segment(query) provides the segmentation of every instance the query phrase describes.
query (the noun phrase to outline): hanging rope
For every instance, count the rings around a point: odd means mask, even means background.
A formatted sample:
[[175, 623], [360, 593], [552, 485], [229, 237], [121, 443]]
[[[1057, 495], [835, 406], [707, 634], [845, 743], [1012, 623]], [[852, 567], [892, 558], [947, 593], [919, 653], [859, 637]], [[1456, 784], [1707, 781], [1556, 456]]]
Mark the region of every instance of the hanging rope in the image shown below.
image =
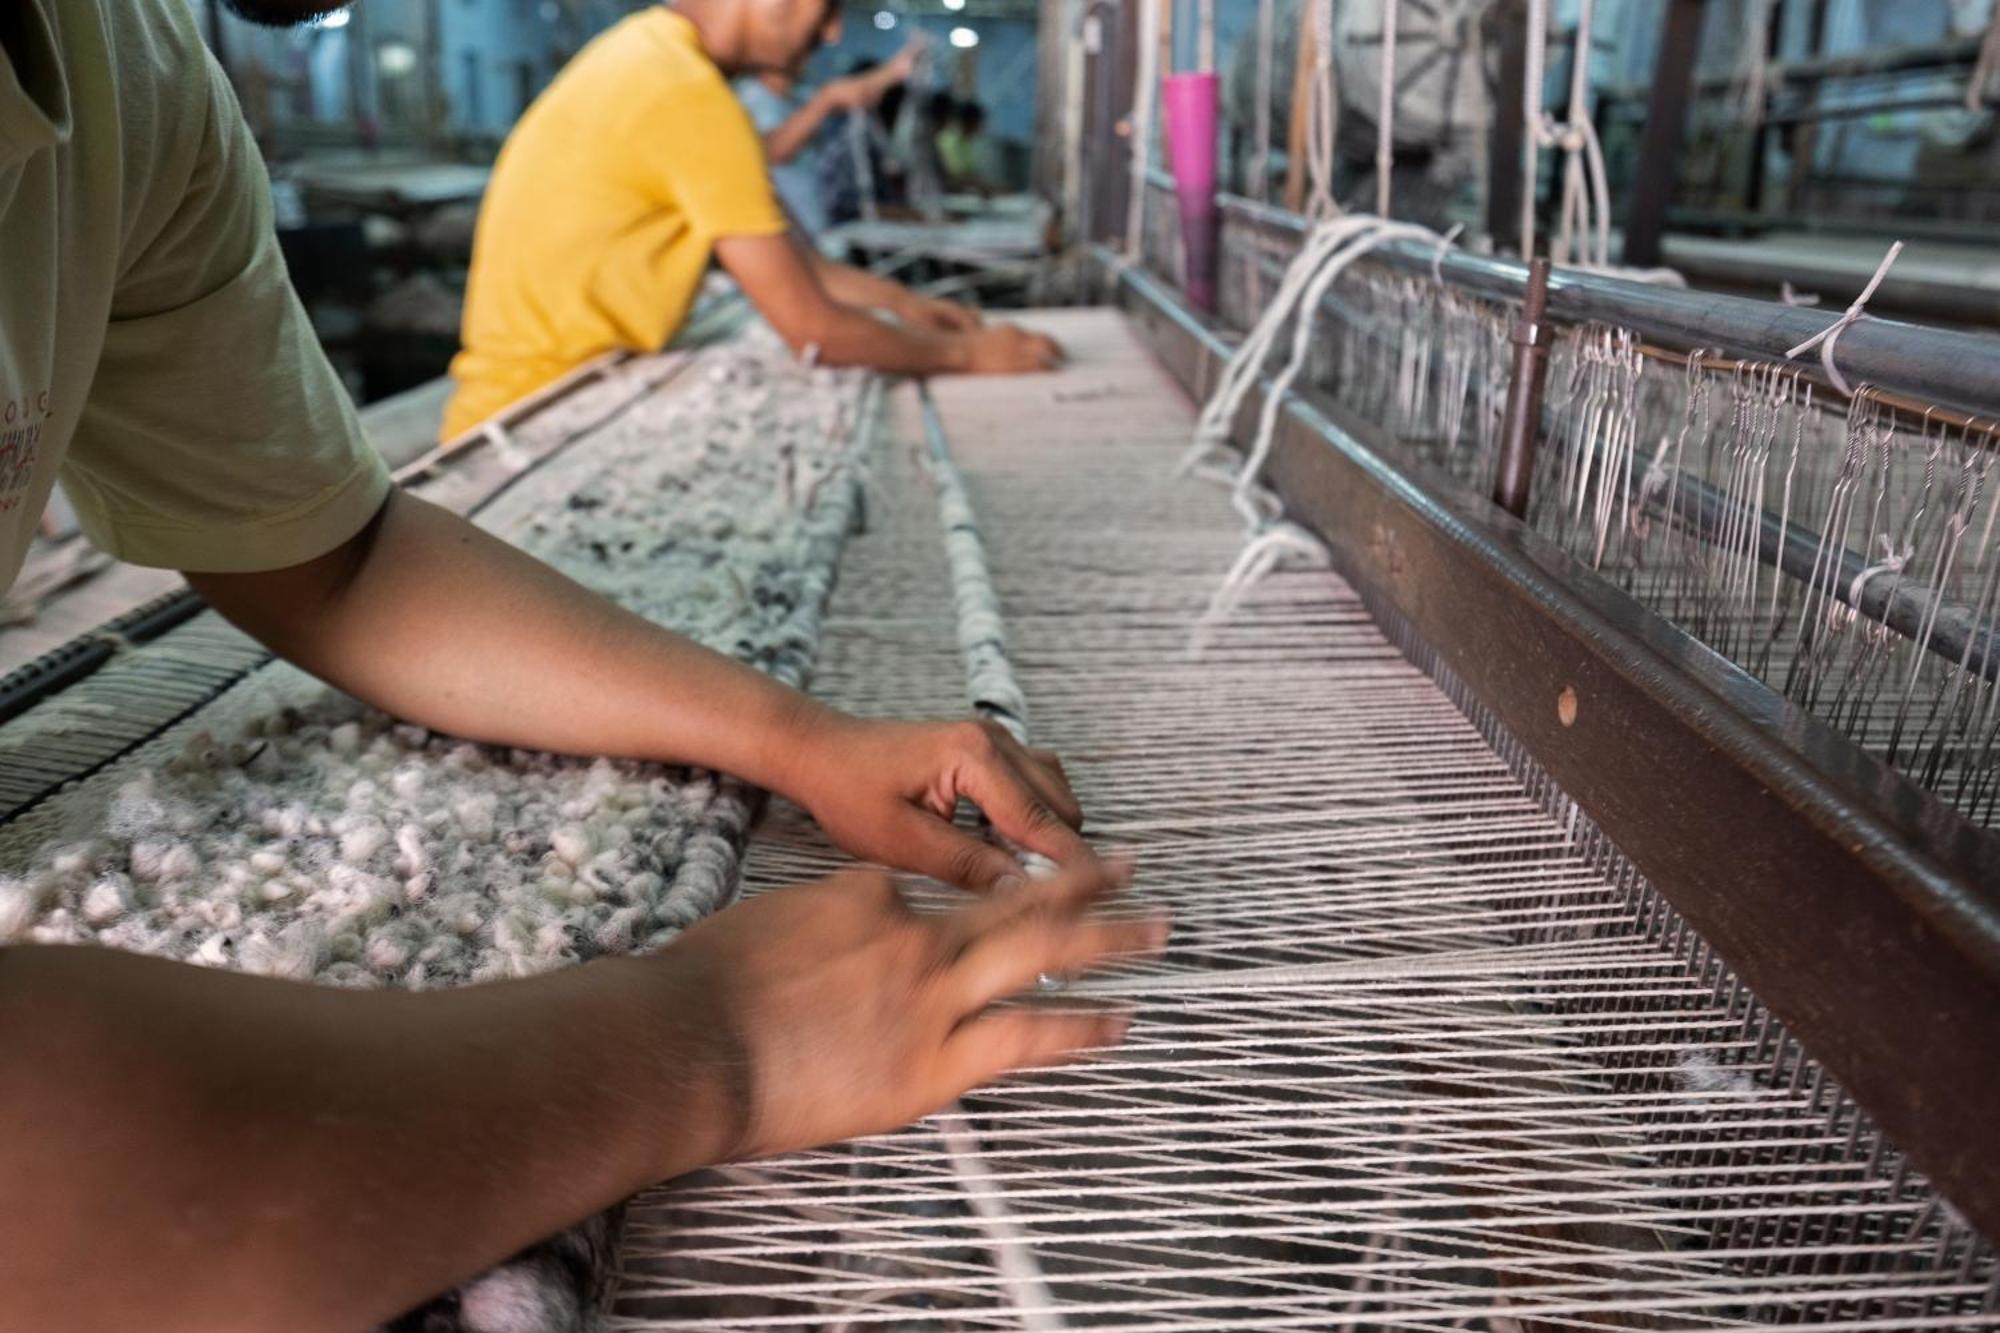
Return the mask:
[[1126, 233], [1126, 252], [1128, 260], [1137, 261], [1142, 253], [1148, 170], [1151, 156], [1154, 110], [1158, 74], [1159, 14], [1158, 0], [1140, 0], [1139, 46], [1134, 105], [1130, 124], [1131, 144], [1131, 174]]
[[[1563, 185], [1557, 227], [1550, 256], [1554, 263], [1567, 264], [1575, 260], [1585, 266], [1609, 266], [1610, 210], [1608, 182], [1601, 146], [1589, 113], [1589, 68], [1594, 22], [1594, 0], [1581, 0], [1574, 42], [1566, 120], [1558, 122], [1544, 112], [1528, 123], [1533, 143], [1524, 216], [1532, 215], [1532, 198], [1539, 148], [1559, 148], [1564, 152]], [[1537, 71], [1545, 69], [1546, 28], [1530, 25], [1530, 48], [1543, 47], [1544, 54], [1532, 61]], [[1539, 109], [1540, 87], [1535, 88], [1532, 96]], [[1524, 248], [1524, 259], [1533, 253]]]
[[1395, 103], [1396, 49], [1398, 34], [1398, 0], [1385, 0], [1381, 38], [1380, 67], [1380, 85], [1377, 112], [1376, 179], [1376, 214], [1384, 218], [1390, 217], [1393, 158], [1393, 127]]
[[1332, 0], [1311, 0], [1315, 76], [1309, 88], [1306, 146], [1309, 187], [1305, 210], [1308, 219], [1321, 220], [1338, 216], [1342, 212], [1332, 192], [1334, 154], [1338, 123], [1338, 98], [1334, 79]]

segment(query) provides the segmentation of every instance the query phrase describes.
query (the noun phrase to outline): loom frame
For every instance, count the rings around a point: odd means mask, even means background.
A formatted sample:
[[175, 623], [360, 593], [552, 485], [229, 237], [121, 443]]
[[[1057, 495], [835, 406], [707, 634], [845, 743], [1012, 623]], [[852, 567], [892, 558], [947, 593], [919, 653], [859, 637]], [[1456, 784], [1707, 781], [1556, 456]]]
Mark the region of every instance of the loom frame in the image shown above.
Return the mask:
[[[1327, 542], [1336, 568], [1372, 603], [1399, 615], [1960, 1209], [1985, 1236], [2000, 1235], [2000, 1161], [1987, 1150], [1993, 1124], [2000, 1123], [2000, 1061], [1989, 1048], [2000, 1001], [2000, 843], [1828, 726], [1588, 570], [1513, 516], [1428, 466], [1397, 462], [1382, 432], [1302, 385], [1293, 386], [1264, 475], [1293, 518]], [[1199, 400], [1216, 380], [1232, 340], [1164, 283], [1098, 250], [1112, 296], [1174, 379]], [[1261, 379], [1232, 425], [1232, 441], [1249, 439], [1265, 395]]]

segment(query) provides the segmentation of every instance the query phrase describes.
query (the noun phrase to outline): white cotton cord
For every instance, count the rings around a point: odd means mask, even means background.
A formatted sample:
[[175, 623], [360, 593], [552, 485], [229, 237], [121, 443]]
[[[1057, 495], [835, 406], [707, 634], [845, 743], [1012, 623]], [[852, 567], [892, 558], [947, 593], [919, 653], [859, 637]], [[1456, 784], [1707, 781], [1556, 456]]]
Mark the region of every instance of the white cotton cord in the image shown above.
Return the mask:
[[1147, 191], [1147, 177], [1151, 159], [1154, 112], [1158, 83], [1159, 0], [1140, 0], [1139, 44], [1133, 108], [1130, 121], [1130, 188], [1126, 228], [1126, 256], [1135, 263], [1143, 253], [1144, 225]]
[[1231, 618], [1245, 597], [1269, 574], [1285, 566], [1286, 557], [1300, 557], [1308, 567], [1324, 568], [1331, 564], [1326, 546], [1313, 533], [1291, 522], [1272, 521], [1245, 545], [1196, 623], [1188, 645], [1189, 656], [1199, 657], [1208, 649], [1217, 627]]
[[499, 418], [487, 422], [481, 429], [481, 433], [493, 450], [496, 456], [509, 471], [519, 472], [525, 470], [532, 461], [529, 455], [517, 445], [508, 429]]
[[1639, 494], [1629, 517], [1629, 526], [1634, 535], [1643, 540], [1650, 532], [1650, 520], [1646, 512], [1654, 500], [1666, 492], [1673, 475], [1664, 461], [1671, 443], [1671, 436], [1663, 431], [1655, 452], [1648, 464], [1642, 478]]
[[1789, 281], [1781, 281], [1780, 298], [1782, 304], [1793, 307], [1813, 307], [1819, 305], [1821, 298], [1818, 293], [1808, 293], [1797, 291]]
[[1465, 223], [1456, 223], [1440, 237], [1434, 250], [1430, 268], [1433, 283], [1441, 287], [1445, 284], [1441, 266], [1457, 238], [1465, 229]]
[[[1353, 224], [1344, 243], [1334, 247], [1303, 285], [1293, 325], [1292, 345], [1288, 361], [1266, 389], [1253, 442], [1236, 477], [1231, 502], [1254, 530], [1264, 520], [1251, 493], [1275, 440], [1277, 423], [1286, 397], [1309, 357], [1317, 310], [1332, 284], [1357, 260], [1382, 245], [1394, 240], [1435, 241], [1435, 233], [1419, 225], [1388, 222], [1378, 218], [1362, 217], [1344, 220]], [[1261, 369], [1262, 355], [1250, 366], [1249, 380], [1242, 383], [1238, 394], [1245, 393]], [[1234, 418], [1233, 409], [1220, 418], [1225, 423]]]
[[1308, 106], [1306, 156], [1308, 187], [1305, 212], [1308, 219], [1321, 220], [1337, 217], [1342, 211], [1332, 191], [1338, 122], [1338, 92], [1335, 84], [1333, 0], [1307, 0], [1312, 6], [1310, 13], [1314, 46], [1314, 76], [1308, 90]]
[[1850, 583], [1845, 606], [1836, 601], [1828, 606], [1828, 618], [1830, 627], [1837, 629], [1851, 626], [1859, 616], [1862, 596], [1866, 585], [1875, 578], [1884, 574], [1901, 575], [1914, 553], [1914, 545], [1907, 542], [1898, 548], [1887, 533], [1877, 535], [1883, 558], [1860, 571]]
[[[1253, 463], [1234, 474], [1240, 490], [1248, 490], [1268, 448], [1268, 423], [1275, 423], [1276, 403], [1303, 365], [1313, 321], [1303, 313], [1315, 310], [1328, 287], [1355, 260], [1386, 241], [1397, 239], [1437, 240], [1434, 233], [1413, 224], [1388, 223], [1367, 215], [1335, 217], [1316, 226], [1307, 236], [1258, 319], [1224, 367], [1198, 419], [1194, 440], [1177, 465], [1177, 475], [1189, 475], [1226, 443], [1230, 428], [1289, 320], [1299, 315], [1294, 331], [1292, 356], [1274, 394], [1268, 395], [1258, 435], [1265, 448], [1252, 450]], [[1245, 513], [1254, 527], [1261, 521]]]
[[1785, 352], [1786, 359], [1794, 359], [1817, 346], [1822, 366], [1830, 382], [1844, 395], [1852, 396], [1853, 391], [1835, 363], [1834, 354], [1837, 341], [1844, 330], [1864, 317], [1866, 306], [1888, 273], [1905, 245], [1900, 239], [1893, 242], [1863, 290], [1837, 320], [1818, 333]]
[[1398, 30], [1398, 0], [1384, 0], [1382, 22], [1380, 64], [1380, 85], [1377, 112], [1376, 177], [1376, 215], [1385, 219], [1391, 216], [1391, 192], [1393, 165], [1396, 58]]
[[1608, 182], [1601, 146], [1588, 111], [1589, 69], [1594, 18], [1594, 0], [1581, 0], [1574, 43], [1566, 121], [1560, 123], [1545, 115], [1533, 123], [1533, 137], [1538, 147], [1559, 147], [1565, 156], [1557, 233], [1551, 248], [1552, 262], [1568, 265], [1574, 243], [1580, 263], [1587, 265], [1608, 265], [1610, 213]]

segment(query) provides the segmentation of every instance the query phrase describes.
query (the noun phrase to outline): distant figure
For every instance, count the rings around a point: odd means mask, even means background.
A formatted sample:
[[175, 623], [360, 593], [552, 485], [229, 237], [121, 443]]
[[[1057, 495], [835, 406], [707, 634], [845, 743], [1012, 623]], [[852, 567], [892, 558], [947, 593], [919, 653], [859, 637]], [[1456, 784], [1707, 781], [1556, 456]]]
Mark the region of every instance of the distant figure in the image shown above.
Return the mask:
[[949, 117], [941, 118], [935, 144], [947, 187], [960, 192], [991, 194], [998, 190], [997, 174], [992, 161], [992, 145], [983, 133], [987, 113], [979, 103], [969, 100], [956, 103]]
[[922, 44], [915, 39], [887, 64], [864, 66], [844, 77], [831, 80], [809, 95], [801, 95], [795, 76], [787, 71], [768, 71], [737, 82], [735, 90], [763, 141], [773, 186], [785, 210], [806, 235], [817, 236], [834, 221], [824, 188], [824, 156], [850, 151], [842, 135], [841, 114], [866, 114], [902, 85], [913, 69]]
[[775, 73], [794, 78], [813, 49], [840, 36], [840, 11], [823, 0], [679, 0], [645, 7], [599, 35], [576, 56], [516, 124], [496, 162], [482, 205], [467, 282], [462, 337], [441, 435], [452, 439], [604, 353], [662, 350], [684, 324], [712, 260], [719, 263], [794, 352], [829, 366], [865, 366], [897, 374], [1030, 372], [1055, 368], [1061, 350], [1047, 337], [1005, 324], [985, 325], [974, 311], [828, 259], [794, 235], [775, 197], [761, 139], [730, 87], [730, 79]]

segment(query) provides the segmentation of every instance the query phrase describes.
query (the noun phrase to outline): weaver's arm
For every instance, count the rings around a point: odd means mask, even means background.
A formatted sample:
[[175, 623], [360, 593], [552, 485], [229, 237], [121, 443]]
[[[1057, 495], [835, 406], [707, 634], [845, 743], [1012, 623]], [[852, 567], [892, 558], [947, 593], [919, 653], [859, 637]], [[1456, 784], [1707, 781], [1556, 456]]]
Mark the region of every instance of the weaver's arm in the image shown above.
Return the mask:
[[861, 857], [982, 890], [1021, 869], [1012, 857], [948, 824], [960, 796], [977, 803], [1008, 838], [1063, 863], [1092, 856], [1075, 830], [1082, 816], [1053, 755], [1022, 748], [998, 729], [971, 722], [925, 724], [864, 721], [826, 707], [748, 667], [629, 613], [447, 511], [397, 491], [361, 533], [326, 556], [292, 568], [253, 574], [189, 574], [191, 584], [220, 612], [295, 663], [389, 712], [469, 739], [560, 752], [664, 760], [718, 769], [789, 797], [810, 811], [840, 846]]
[[911, 326], [936, 332], [968, 332], [979, 328], [982, 322], [977, 312], [965, 305], [924, 295], [898, 282], [851, 265], [837, 262], [808, 247], [804, 251], [809, 255], [822, 287], [832, 299], [851, 306], [888, 311]]
[[880, 875], [857, 875], [764, 896], [711, 918], [654, 958], [598, 962], [529, 980], [426, 993], [347, 991], [231, 974], [93, 948], [0, 948], [0, 1328], [213, 1333], [348, 1333], [380, 1322], [647, 1184], [708, 1163], [784, 1151], [892, 1128], [1013, 1067], [1050, 1062], [1118, 1040], [1123, 1021], [1108, 1012], [986, 1008], [1033, 983], [1038, 971], [1075, 972], [1108, 955], [1158, 948], [1164, 922], [1109, 923], [1086, 915], [1118, 878], [1092, 865], [945, 916], [914, 916]]
[[871, 71], [829, 80], [813, 93], [801, 107], [761, 137], [766, 157], [773, 163], [787, 163], [800, 153], [830, 116], [845, 112], [858, 112], [874, 107], [891, 88], [909, 78], [922, 47], [920, 38], [911, 40], [896, 57]]
[[[717, 257], [753, 303], [796, 353], [813, 347], [823, 364], [866, 366], [895, 373], [924, 375], [943, 372], [1014, 373], [1050, 369], [1060, 363], [1061, 350], [1051, 339], [1005, 324], [938, 331], [929, 317], [898, 326], [830, 293], [819, 258], [811, 257], [790, 236], [726, 237], [715, 244]], [[881, 293], [880, 282], [838, 264], [835, 283], [850, 286], [864, 278], [867, 291]], [[891, 283], [904, 296], [938, 307], [947, 304], [920, 298]]]

